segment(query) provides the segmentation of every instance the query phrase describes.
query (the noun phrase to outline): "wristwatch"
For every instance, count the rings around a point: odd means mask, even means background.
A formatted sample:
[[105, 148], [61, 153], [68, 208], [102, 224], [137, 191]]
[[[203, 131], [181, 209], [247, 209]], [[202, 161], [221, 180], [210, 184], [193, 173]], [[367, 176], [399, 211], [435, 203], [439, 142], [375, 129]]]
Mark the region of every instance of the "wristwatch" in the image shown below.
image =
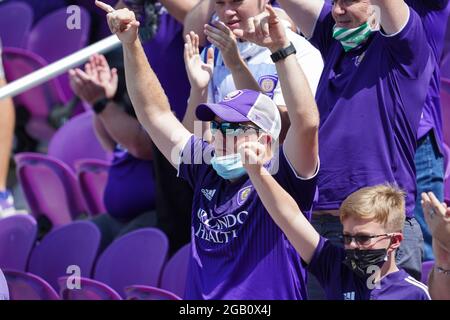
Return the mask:
[[275, 63], [287, 57], [292, 54], [296, 54], [296, 50], [295, 47], [292, 42], [291, 42], [289, 46], [285, 48], [280, 49], [272, 54], [270, 56], [273, 62]]
[[98, 114], [102, 113], [104, 109], [105, 109], [107, 105], [111, 100], [107, 98], [102, 98], [94, 103], [93, 107], [93, 111], [97, 114]]

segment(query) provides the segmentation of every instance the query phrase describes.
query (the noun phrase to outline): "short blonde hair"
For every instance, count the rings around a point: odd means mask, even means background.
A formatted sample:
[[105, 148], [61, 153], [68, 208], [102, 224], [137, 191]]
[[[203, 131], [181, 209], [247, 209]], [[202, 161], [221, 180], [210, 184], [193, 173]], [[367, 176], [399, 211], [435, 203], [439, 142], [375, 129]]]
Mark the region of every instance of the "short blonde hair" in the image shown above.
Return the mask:
[[345, 199], [340, 208], [340, 218], [342, 223], [347, 217], [352, 217], [362, 219], [371, 219], [384, 225], [385, 229], [389, 232], [402, 232], [405, 219], [405, 192], [398, 187], [388, 183], [386, 184], [379, 185], [363, 188], [353, 193]]

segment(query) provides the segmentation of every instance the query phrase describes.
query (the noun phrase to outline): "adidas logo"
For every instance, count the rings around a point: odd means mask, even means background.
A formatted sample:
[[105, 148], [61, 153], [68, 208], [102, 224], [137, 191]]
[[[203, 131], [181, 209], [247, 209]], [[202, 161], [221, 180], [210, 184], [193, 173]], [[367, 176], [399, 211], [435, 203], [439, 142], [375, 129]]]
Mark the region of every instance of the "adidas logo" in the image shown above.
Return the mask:
[[216, 191], [216, 190], [201, 189], [201, 191], [206, 198], [210, 201], [211, 201]]

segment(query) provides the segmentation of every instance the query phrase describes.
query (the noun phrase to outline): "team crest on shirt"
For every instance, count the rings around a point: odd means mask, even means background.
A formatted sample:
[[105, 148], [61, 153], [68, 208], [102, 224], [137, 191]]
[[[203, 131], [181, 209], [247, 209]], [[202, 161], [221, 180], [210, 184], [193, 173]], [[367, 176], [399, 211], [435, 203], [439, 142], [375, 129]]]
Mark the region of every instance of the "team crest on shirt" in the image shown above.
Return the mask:
[[360, 56], [356, 57], [354, 61], [355, 66], [358, 67], [361, 63], [363, 60], [365, 56], [366, 52], [363, 52]]
[[259, 85], [263, 92], [271, 98], [273, 98], [274, 92], [278, 82], [278, 77], [273, 75], [266, 75], [261, 77], [260, 77], [258, 81]]
[[249, 186], [244, 188], [239, 191], [237, 197], [237, 201], [238, 205], [242, 205], [246, 200], [250, 194], [252, 190], [252, 186]]

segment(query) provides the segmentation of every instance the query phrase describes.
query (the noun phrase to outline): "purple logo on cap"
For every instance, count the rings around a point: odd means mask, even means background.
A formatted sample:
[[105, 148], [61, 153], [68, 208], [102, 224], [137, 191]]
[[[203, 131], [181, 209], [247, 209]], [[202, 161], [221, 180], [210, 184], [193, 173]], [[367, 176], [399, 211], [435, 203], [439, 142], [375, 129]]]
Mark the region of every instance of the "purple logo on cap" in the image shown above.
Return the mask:
[[223, 100], [225, 101], [229, 101], [233, 100], [237, 98], [243, 94], [243, 91], [239, 90], [231, 92], [225, 96]]

